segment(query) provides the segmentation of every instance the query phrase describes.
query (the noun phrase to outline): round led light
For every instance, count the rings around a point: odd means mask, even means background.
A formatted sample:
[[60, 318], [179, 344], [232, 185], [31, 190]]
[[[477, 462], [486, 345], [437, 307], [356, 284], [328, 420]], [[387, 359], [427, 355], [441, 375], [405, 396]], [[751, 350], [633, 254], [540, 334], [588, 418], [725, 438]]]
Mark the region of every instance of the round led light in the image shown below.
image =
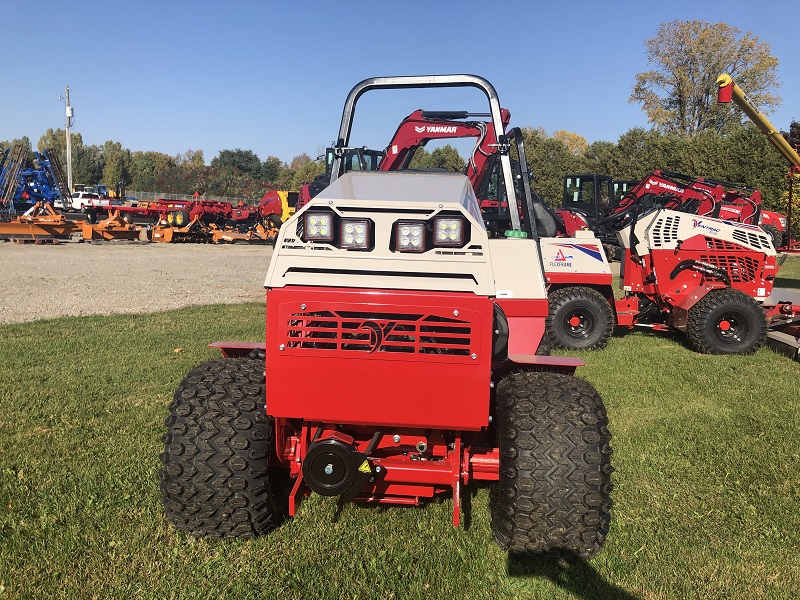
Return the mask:
[[364, 226], [359, 224], [355, 228], [355, 232], [358, 234], [363, 234], [364, 232]]
[[455, 221], [450, 223], [450, 229], [452, 230], [456, 230], [458, 227], [458, 225]]
[[349, 234], [345, 236], [345, 243], [348, 244], [352, 244], [354, 240], [353, 236]]
[[447, 232], [443, 231], [439, 231], [441, 232], [438, 232], [437, 236], [439, 240], [443, 240], [447, 239], [448, 235]]
[[357, 236], [355, 239], [356, 244], [360, 245], [363, 244], [364, 240], [363, 236]]
[[440, 229], [446, 229], [447, 227], [447, 222], [442, 220], [443, 221], [439, 221], [438, 224]]
[[309, 216], [309, 222], [312, 226], [313, 225], [317, 224], [317, 217], [315, 216]]
[[411, 239], [411, 245], [416, 247], [420, 245], [420, 239], [415, 237]]
[[401, 237], [400, 244], [403, 246], [408, 246], [409, 244], [409, 238], [407, 237], [403, 237], [402, 239]]
[[345, 231], [347, 234], [351, 234], [354, 232], [354, 228], [353, 225], [349, 224], [348, 224], [346, 225], [345, 226]]
[[328, 235], [328, 231], [327, 227], [324, 227], [324, 226], [320, 228], [319, 232], [321, 236], [326, 236]]
[[317, 227], [312, 226], [309, 231], [309, 233], [313, 236], [317, 235], [319, 232]]
[[458, 239], [457, 233], [455, 232], [451, 232], [449, 236], [450, 240], [455, 241]]
[[401, 227], [400, 231], [403, 236], [406, 236], [410, 234], [410, 228], [408, 227]]

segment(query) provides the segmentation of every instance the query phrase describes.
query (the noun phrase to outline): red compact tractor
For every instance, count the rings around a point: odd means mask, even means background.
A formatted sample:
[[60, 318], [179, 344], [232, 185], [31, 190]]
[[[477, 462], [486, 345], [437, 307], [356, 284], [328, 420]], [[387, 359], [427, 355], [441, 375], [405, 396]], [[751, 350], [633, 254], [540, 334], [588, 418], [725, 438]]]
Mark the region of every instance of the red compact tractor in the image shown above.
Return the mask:
[[[581, 361], [567, 357], [537, 356], [548, 310], [542, 266], [535, 230], [528, 234], [514, 210], [511, 228], [503, 236], [489, 237], [470, 181], [461, 174], [447, 173], [344, 171], [356, 101], [368, 90], [468, 86], [484, 92], [496, 130], [503, 130], [497, 93], [487, 80], [471, 75], [372, 78], [355, 85], [346, 101], [328, 186], [282, 225], [266, 278], [266, 343], [216, 342], [225, 357], [199, 365], [181, 382], [170, 408], [161, 471], [161, 489], [166, 513], [177, 528], [193, 535], [242, 538], [265, 533], [296, 512], [300, 500], [313, 493], [365, 504], [418, 505], [444, 493], [453, 496], [453, 525], [460, 521], [460, 498], [467, 485], [490, 484], [493, 537], [505, 550], [524, 553], [563, 552], [588, 558], [602, 546], [609, 529], [611, 501], [610, 432], [602, 400], [590, 384], [572, 374]], [[497, 141], [511, 206], [517, 206], [508, 143], [503, 135]]]

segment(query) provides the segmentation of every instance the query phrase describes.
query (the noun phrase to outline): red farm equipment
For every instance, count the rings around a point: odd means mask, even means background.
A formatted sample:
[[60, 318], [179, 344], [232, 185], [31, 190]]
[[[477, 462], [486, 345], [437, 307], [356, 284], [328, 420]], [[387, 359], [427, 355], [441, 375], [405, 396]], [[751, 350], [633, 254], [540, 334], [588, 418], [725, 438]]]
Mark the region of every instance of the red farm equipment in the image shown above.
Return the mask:
[[[776, 270], [774, 250], [763, 244], [748, 248], [735, 243], [744, 231], [759, 231], [751, 225], [760, 221], [760, 193], [727, 182], [698, 179], [675, 173], [657, 171], [639, 182], [614, 182], [610, 177], [583, 175], [565, 177], [565, 202], [571, 209], [554, 214], [531, 190], [522, 136], [517, 128], [504, 134], [519, 158], [512, 166], [521, 222], [534, 224], [543, 261], [549, 301], [547, 330], [551, 347], [574, 349], [601, 349], [611, 337], [615, 326], [644, 327], [658, 331], [686, 331], [695, 349], [705, 353], [749, 353], [761, 346], [768, 323], [771, 337], [779, 327], [785, 330], [798, 309], [789, 302], [767, 302]], [[458, 112], [439, 113], [417, 110], [403, 121], [389, 144], [379, 170], [403, 169], [410, 163], [414, 150], [434, 138], [477, 137], [477, 142], [466, 171], [478, 198], [487, 231], [494, 235], [510, 223], [511, 213], [501, 171], [492, 122], [455, 120], [485, 116]], [[669, 249], [676, 262], [694, 271], [679, 293], [669, 290], [677, 276], [651, 264], [643, 270], [623, 269], [629, 280], [622, 282], [627, 296], [621, 300], [614, 300], [611, 272], [601, 245], [626, 244], [631, 234], [618, 235], [618, 230], [635, 224], [641, 215], [660, 208], [698, 216], [690, 222], [708, 225], [710, 217], [724, 223], [718, 233], [742, 224], [723, 253], [724, 242], [699, 255], [679, 243]], [[739, 291], [730, 312], [708, 331], [686, 328], [686, 313], [698, 302], [694, 315], [706, 305], [698, 301], [715, 288], [726, 287]], [[686, 261], [703, 261], [730, 266], [731, 273], [715, 282], [699, 281], [696, 263]], [[657, 256], [664, 253], [655, 241], [650, 252]], [[564, 222], [571, 226], [569, 238], [555, 236], [564, 233]], [[715, 298], [724, 296], [723, 306], [728, 306], [731, 294], [711, 295]], [[508, 125], [510, 113], [502, 111], [503, 127]], [[627, 253], [627, 261], [645, 260]], [[751, 268], [740, 267], [745, 261]], [[706, 272], [705, 279], [714, 279]]]
[[761, 195], [759, 191], [748, 189], [742, 185], [708, 178], [699, 178], [672, 172], [656, 170], [640, 181], [617, 181], [605, 175], [591, 174], [569, 175], [564, 178], [562, 206], [556, 211], [564, 224], [563, 232], [568, 236], [573, 235], [576, 230], [590, 228], [609, 246], [617, 246], [616, 232], [620, 227], [620, 223], [633, 209], [633, 204], [645, 204], [649, 206], [660, 206], [705, 217], [711, 217], [733, 222], [760, 225], [770, 236], [776, 249], [785, 243], [786, 219], [782, 214], [761, 209]]
[[[573, 376], [578, 359], [537, 355], [547, 313], [545, 282], [535, 232], [526, 237], [520, 217], [512, 211], [512, 228], [503, 237], [489, 237], [469, 179], [457, 173], [344, 171], [356, 101], [367, 91], [404, 88], [473, 87], [486, 94], [493, 124], [502, 131], [500, 105], [494, 88], [485, 79], [470, 75], [372, 78], [357, 84], [347, 97], [331, 170], [331, 183], [282, 226], [266, 278], [266, 343], [214, 342], [226, 357], [199, 365], [184, 378], [170, 407], [161, 472], [163, 502], [169, 519], [183, 532], [214, 537], [248, 537], [266, 532], [297, 511], [298, 502], [311, 493], [367, 504], [418, 505], [440, 494], [452, 494], [454, 526], [460, 522], [460, 497], [466, 485], [491, 484], [492, 534], [502, 549], [522, 553], [562, 552], [587, 558], [601, 547], [609, 530], [611, 499], [610, 430], [602, 400], [590, 384]], [[502, 175], [513, 207], [516, 203], [507, 139], [498, 139]]]

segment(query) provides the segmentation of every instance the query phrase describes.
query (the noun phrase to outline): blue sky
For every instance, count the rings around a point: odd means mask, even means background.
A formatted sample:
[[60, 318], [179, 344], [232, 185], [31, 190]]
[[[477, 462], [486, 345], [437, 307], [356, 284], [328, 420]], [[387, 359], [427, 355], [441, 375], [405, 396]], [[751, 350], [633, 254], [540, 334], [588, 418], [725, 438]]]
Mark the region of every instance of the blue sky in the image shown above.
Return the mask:
[[[632, 126], [649, 126], [639, 104], [628, 104], [635, 73], [647, 70], [643, 40], [653, 35], [661, 22], [694, 19], [725, 23], [760, 36], [778, 59], [783, 105], [769, 117], [777, 127], [786, 130], [792, 120], [800, 120], [800, 55], [796, 41], [800, 4], [797, 0], [774, 0], [761, 3], [713, 0], [654, 2], [570, 1], [352, 2], [212, 2], [148, 1], [70, 2], [2, 0], [3, 43], [0, 50], [4, 67], [0, 85], [0, 141], [28, 135], [34, 145], [48, 128], [64, 128], [64, 107], [59, 98], [70, 85], [76, 128], [88, 145], [112, 139], [132, 150], [153, 150], [171, 154], [202, 148], [207, 163], [222, 149], [252, 149], [262, 160], [271, 154], [287, 161], [304, 152], [314, 157], [336, 137], [344, 100], [352, 85], [370, 76], [470, 73], [488, 78], [498, 91], [502, 105], [512, 110], [512, 125], [542, 127], [549, 133], [563, 129], [581, 134], [589, 141], [615, 141]], [[483, 110], [486, 104], [471, 91], [453, 92], [372, 92], [359, 101], [353, 144], [384, 147], [400, 120], [416, 108]]]

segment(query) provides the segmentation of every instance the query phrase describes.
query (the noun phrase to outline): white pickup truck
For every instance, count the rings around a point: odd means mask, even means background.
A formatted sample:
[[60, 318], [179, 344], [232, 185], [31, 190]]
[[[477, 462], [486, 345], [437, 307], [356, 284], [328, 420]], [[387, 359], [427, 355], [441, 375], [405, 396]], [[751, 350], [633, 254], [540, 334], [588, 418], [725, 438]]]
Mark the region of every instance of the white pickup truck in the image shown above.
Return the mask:
[[108, 207], [113, 200], [109, 198], [102, 198], [99, 194], [91, 192], [76, 192], [72, 194], [71, 201], [71, 206], [72, 210], [80, 210], [81, 212], [85, 212], [91, 208]]

